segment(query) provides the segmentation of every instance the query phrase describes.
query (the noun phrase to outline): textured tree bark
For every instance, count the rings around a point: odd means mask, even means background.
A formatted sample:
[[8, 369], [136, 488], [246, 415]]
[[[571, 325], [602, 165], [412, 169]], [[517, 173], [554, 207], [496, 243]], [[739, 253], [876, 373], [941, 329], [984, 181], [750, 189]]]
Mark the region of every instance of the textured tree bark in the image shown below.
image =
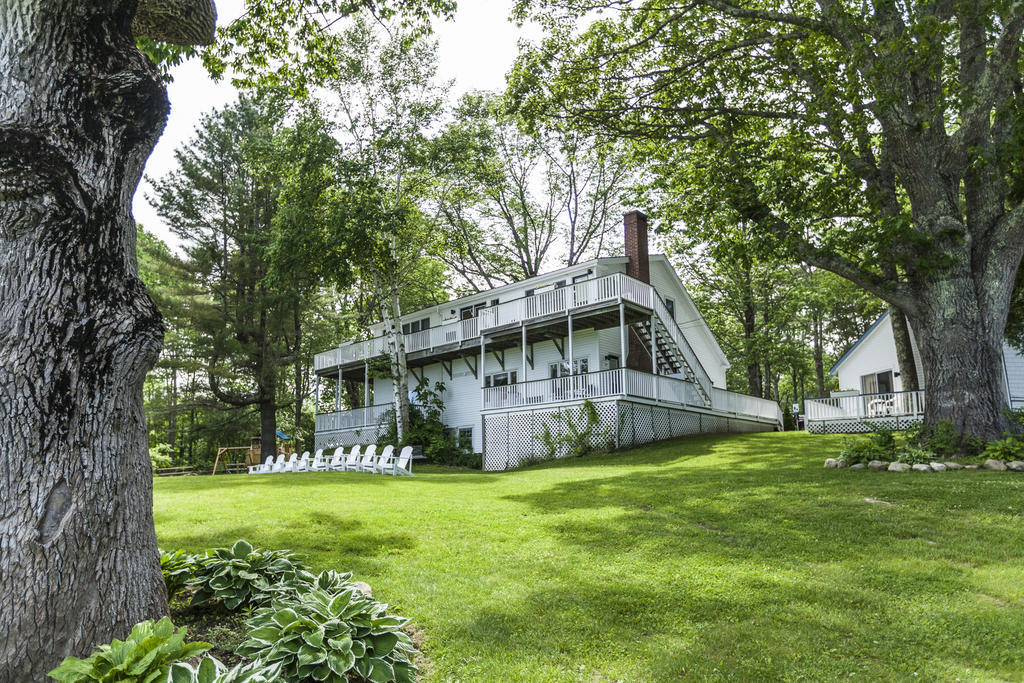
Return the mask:
[[903, 391], [919, 391], [917, 368], [913, 352], [909, 326], [904, 313], [900, 307], [890, 304], [888, 308], [895, 344]]
[[[909, 316], [909, 321], [915, 332], [921, 357], [926, 393], [925, 421], [931, 425], [945, 419], [953, 422], [961, 432], [991, 440], [1000, 438], [1010, 426], [1004, 412], [1006, 405], [1006, 393], [1000, 357], [1005, 321], [994, 320], [986, 314], [977, 294], [975, 281], [967, 267], [962, 266], [955, 275], [931, 283], [918, 294], [915, 309]], [[1011, 274], [1006, 287], [1012, 286], [1013, 278]]]
[[813, 356], [817, 394], [820, 398], [825, 396], [825, 387], [823, 353], [822, 326], [821, 312], [818, 308], [812, 308], [812, 334]]
[[134, 1], [0, 0], [0, 251], [0, 444], [0, 681], [38, 681], [68, 654], [85, 655], [97, 644], [127, 635], [132, 624], [167, 612], [152, 516], [152, 484], [142, 403], [142, 381], [157, 357], [162, 338], [162, 319], [136, 275], [135, 226], [129, 207], [145, 162], [165, 122], [168, 104], [153, 65], [135, 49], [130, 27], [136, 9]]

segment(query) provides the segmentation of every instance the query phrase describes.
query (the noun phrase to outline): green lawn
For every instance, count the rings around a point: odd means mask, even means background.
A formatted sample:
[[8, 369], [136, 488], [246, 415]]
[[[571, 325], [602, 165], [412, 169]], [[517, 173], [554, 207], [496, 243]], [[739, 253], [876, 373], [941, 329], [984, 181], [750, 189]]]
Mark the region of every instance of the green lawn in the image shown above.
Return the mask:
[[1024, 475], [1009, 472], [887, 473], [822, 469], [824, 458], [835, 455], [838, 438], [789, 433], [691, 438], [612, 455], [593, 456], [504, 474], [462, 473], [421, 466], [414, 478], [338, 473], [158, 479], [155, 484], [156, 525], [161, 546], [195, 551], [245, 538], [261, 546], [295, 549], [316, 567], [349, 570], [424, 631], [427, 680], [662, 680], [678, 678], [809, 679], [1024, 680]]

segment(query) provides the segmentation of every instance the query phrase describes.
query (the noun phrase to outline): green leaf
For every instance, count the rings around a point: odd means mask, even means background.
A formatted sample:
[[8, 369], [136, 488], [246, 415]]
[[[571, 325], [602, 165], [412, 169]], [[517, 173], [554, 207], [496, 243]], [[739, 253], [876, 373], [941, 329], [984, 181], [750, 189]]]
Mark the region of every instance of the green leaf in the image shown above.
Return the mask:
[[298, 661], [300, 666], [304, 666], [314, 664], [318, 664], [326, 660], [326, 652], [321, 649], [317, 649], [304, 644], [298, 649]]
[[351, 653], [351, 649], [343, 651], [332, 651], [327, 653], [327, 664], [334, 673], [340, 676], [344, 675], [348, 670], [352, 668], [355, 663], [355, 656]]
[[370, 658], [369, 661], [372, 667], [371, 674], [367, 677], [375, 683], [388, 683], [395, 678], [394, 670], [390, 664], [383, 659], [375, 658]]
[[400, 640], [398, 635], [394, 633], [381, 634], [383, 635], [374, 636], [370, 638], [374, 655], [382, 657], [391, 653], [395, 646]]
[[232, 555], [236, 558], [245, 559], [253, 552], [253, 548], [250, 544], [243, 540], [238, 540], [233, 546], [231, 550]]
[[193, 683], [194, 679], [192, 670], [188, 665], [178, 662], [172, 664], [169, 672], [168, 683]]
[[276, 623], [283, 627], [295, 621], [299, 618], [295, 611], [290, 608], [285, 608], [274, 614], [273, 619]]

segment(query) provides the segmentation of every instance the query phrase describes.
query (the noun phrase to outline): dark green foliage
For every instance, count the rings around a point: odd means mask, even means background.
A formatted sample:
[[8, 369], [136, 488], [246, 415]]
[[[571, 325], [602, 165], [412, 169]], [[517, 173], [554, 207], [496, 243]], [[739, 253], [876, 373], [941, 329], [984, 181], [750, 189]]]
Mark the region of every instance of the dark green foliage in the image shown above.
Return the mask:
[[281, 665], [283, 677], [289, 680], [307, 680], [345, 682], [350, 674], [357, 679], [382, 683], [414, 681], [417, 668], [411, 661], [414, 650], [410, 638], [400, 629], [408, 620], [386, 614], [387, 606], [365, 596], [352, 585], [340, 591], [313, 588], [274, 600], [270, 606], [259, 609], [248, 621], [250, 638], [239, 647], [239, 654], [264, 662]]
[[384, 428], [379, 440], [384, 443], [396, 444], [396, 449], [408, 445], [422, 445], [424, 455], [430, 462], [448, 466], [479, 467], [480, 458], [463, 445], [457, 442], [457, 436], [451, 433], [444, 424], [442, 418], [444, 407], [443, 394], [446, 388], [443, 382], [437, 382], [432, 385], [424, 379], [417, 384], [415, 391], [416, 403], [409, 406], [410, 414], [410, 428], [404, 439], [399, 443], [397, 439], [397, 428], [394, 410], [389, 411], [380, 419]]
[[985, 445], [984, 441], [971, 435], [960, 433], [955, 424], [948, 420], [940, 420], [935, 425], [920, 424], [913, 426], [906, 431], [907, 440], [911, 443], [944, 458], [976, 455], [984, 449]]
[[1024, 441], [1013, 435], [1006, 435], [1003, 439], [995, 441], [989, 442], [981, 454], [983, 458], [987, 458], [1010, 461], [1024, 459]]
[[539, 438], [543, 449], [539, 460], [549, 460], [561, 457], [579, 457], [599, 450], [598, 444], [610, 442], [610, 431], [599, 429], [601, 419], [593, 402], [588, 399], [581, 404], [582, 420], [574, 418], [574, 410], [560, 410], [552, 415], [553, 430], [546, 422]]
[[272, 598], [276, 593], [280, 584], [294, 580], [299, 573], [307, 568], [288, 550], [269, 550], [255, 549], [243, 540], [239, 540], [230, 548], [218, 548], [208, 551], [207, 556], [200, 560], [190, 583], [198, 587], [192, 599], [193, 606], [219, 598], [229, 610], [236, 610], [247, 605], [258, 605]]
[[198, 564], [197, 557], [180, 550], [170, 552], [161, 551], [160, 562], [169, 601], [188, 584]]
[[66, 657], [59, 667], [49, 672], [49, 676], [59, 681], [74, 683], [93, 681], [115, 683], [161, 683], [167, 679], [171, 664], [201, 654], [209, 649], [210, 645], [202, 642], [184, 643], [187, 628], [175, 629], [169, 618], [165, 617], [156, 622], [148, 620], [135, 625], [125, 641], [114, 639], [110, 644], [100, 645], [95, 653], [85, 659]]

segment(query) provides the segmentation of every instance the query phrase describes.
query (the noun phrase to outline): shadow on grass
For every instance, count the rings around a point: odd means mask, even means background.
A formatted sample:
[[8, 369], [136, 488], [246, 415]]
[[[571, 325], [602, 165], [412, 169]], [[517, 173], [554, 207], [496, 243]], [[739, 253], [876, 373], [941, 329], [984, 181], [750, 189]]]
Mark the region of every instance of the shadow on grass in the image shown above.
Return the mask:
[[237, 539], [245, 539], [257, 547], [292, 550], [300, 555], [316, 558], [327, 554], [331, 555], [369, 558], [414, 549], [417, 543], [413, 534], [393, 531], [379, 532], [366, 528], [363, 522], [353, 519], [342, 519], [330, 513], [318, 512], [309, 517], [293, 518], [280, 521], [263, 519], [251, 525], [240, 525], [224, 529], [219, 528], [213, 533], [195, 534], [167, 531], [161, 533], [160, 542], [163, 548], [184, 549], [193, 553], [215, 547], [230, 547]]

